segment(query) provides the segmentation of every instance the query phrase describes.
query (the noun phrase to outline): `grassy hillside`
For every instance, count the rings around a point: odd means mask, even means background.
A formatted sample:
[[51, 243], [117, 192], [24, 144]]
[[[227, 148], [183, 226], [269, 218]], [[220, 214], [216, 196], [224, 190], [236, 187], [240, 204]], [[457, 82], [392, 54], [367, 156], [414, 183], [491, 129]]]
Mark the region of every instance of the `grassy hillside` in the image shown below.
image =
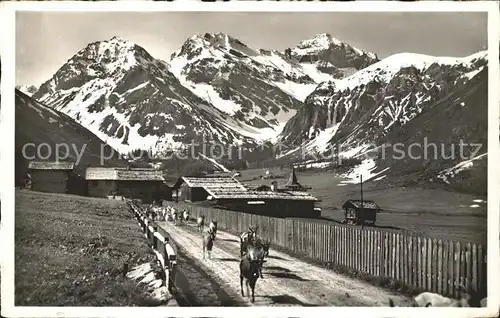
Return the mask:
[[154, 256], [132, 214], [123, 202], [66, 195], [46, 194], [24, 191], [16, 191], [15, 243], [15, 306], [149, 306], [160, 305], [158, 301], [151, 299], [137, 283], [122, 276], [123, 265], [130, 258], [128, 268], [154, 260]]
[[[373, 200], [384, 210], [377, 215], [377, 226], [391, 229], [399, 229], [413, 233], [437, 238], [470, 242], [485, 243], [487, 235], [487, 209], [485, 201], [477, 202], [473, 200], [485, 200], [485, 196], [480, 196], [449, 191], [442, 188], [426, 188], [417, 186], [407, 187], [400, 186], [384, 187], [372, 182], [366, 182], [363, 186], [364, 200]], [[339, 221], [343, 219], [344, 212], [341, 207], [347, 199], [360, 199], [360, 184], [345, 184], [343, 178], [335, 176], [333, 172], [315, 171], [296, 172], [300, 183], [312, 187], [308, 192], [322, 201], [317, 203], [322, 209], [322, 217]], [[290, 170], [268, 169], [275, 174], [284, 174], [285, 178], [274, 180], [250, 180], [256, 176], [263, 175], [267, 169], [253, 169], [242, 171], [240, 179], [244, 184], [268, 184], [272, 181], [278, 181], [279, 186], [283, 186], [288, 180]]]

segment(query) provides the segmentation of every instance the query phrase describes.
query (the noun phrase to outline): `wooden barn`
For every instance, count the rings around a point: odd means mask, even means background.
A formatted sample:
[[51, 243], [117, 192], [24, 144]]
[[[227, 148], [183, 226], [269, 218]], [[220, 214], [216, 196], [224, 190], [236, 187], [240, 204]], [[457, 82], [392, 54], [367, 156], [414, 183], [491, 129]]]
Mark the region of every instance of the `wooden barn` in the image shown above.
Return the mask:
[[315, 208], [315, 203], [319, 200], [306, 192], [279, 190], [273, 185], [270, 190], [239, 190], [217, 189], [208, 189], [207, 191], [210, 195], [209, 199], [219, 206], [222, 206], [230, 210], [276, 217], [316, 218], [320, 216], [322, 210]]
[[352, 224], [375, 224], [376, 220], [376, 216], [379, 211], [381, 211], [380, 207], [373, 201], [369, 200], [347, 200], [342, 207], [344, 210], [344, 218], [343, 223]]
[[185, 176], [178, 178], [171, 190], [175, 193], [175, 197], [180, 201], [188, 201], [192, 202], [201, 201], [205, 201], [210, 194], [208, 193], [207, 189], [235, 189], [246, 190], [242, 184], [231, 176], [216, 176], [194, 177]]
[[319, 200], [305, 192], [295, 191], [291, 191], [284, 189], [278, 189], [277, 183], [273, 182], [270, 187], [263, 185], [253, 188], [248, 188], [232, 177], [228, 176], [220, 177], [183, 177], [179, 178], [172, 188], [174, 193], [178, 194], [179, 201], [188, 201], [192, 202], [203, 201], [208, 201], [215, 205], [234, 211], [272, 216], [281, 217], [304, 217], [313, 218], [320, 216], [320, 210], [315, 209], [315, 203]]
[[136, 199], [141, 199], [143, 203], [150, 203], [154, 201], [167, 200], [172, 200], [172, 194], [171, 189], [165, 182], [162, 171], [147, 168], [89, 167], [86, 171], [85, 178], [87, 182], [88, 191], [87, 192], [89, 196], [98, 197], [119, 196]]
[[31, 179], [31, 190], [43, 192], [62, 193], [69, 193], [68, 182], [71, 172], [74, 168], [74, 163], [70, 162], [62, 162], [30, 162], [28, 167]]

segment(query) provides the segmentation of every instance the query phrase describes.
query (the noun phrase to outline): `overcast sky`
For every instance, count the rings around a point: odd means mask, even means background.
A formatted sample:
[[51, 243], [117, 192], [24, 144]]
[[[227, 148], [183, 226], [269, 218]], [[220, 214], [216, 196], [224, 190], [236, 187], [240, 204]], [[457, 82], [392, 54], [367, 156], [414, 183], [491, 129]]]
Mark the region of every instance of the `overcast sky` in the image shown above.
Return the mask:
[[87, 13], [29, 12], [18, 12], [16, 23], [16, 84], [30, 84], [39, 85], [48, 79], [70, 58], [77, 52], [91, 42], [109, 39], [116, 35], [132, 41], [145, 48], [152, 56], [168, 61], [171, 54], [181, 46], [187, 38], [195, 34], [202, 34], [208, 32], [223, 32], [239, 39], [250, 47], [282, 50], [297, 45], [300, 40], [307, 39], [319, 33], [329, 33], [333, 36], [358, 48], [377, 53], [380, 59], [398, 52], [409, 52], [443, 56], [465, 56], [487, 48], [487, 13], [432, 13], [428, 12], [382, 13], [295, 13], [179, 12], [151, 12], [147, 13], [127, 12], [91, 12]]

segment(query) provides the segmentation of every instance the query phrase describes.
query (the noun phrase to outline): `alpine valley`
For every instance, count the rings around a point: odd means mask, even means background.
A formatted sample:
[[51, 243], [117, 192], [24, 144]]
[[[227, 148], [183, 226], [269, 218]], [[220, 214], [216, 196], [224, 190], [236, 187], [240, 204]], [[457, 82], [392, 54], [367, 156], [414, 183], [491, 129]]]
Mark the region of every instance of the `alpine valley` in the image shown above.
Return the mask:
[[[74, 55], [37, 89], [29, 86], [17, 87], [40, 103], [68, 116], [122, 154], [135, 149], [150, 149], [159, 156], [169, 149], [180, 149], [193, 142], [209, 142], [242, 147], [250, 151], [265, 143], [274, 145], [277, 152], [268, 158], [320, 167], [331, 163], [331, 159], [324, 159], [326, 154], [335, 152], [337, 157], [352, 158], [389, 144], [400, 143], [405, 149], [413, 143], [443, 144], [447, 155], [438, 159], [394, 160], [394, 149], [389, 147], [384, 156], [379, 155], [361, 160], [367, 178], [392, 183], [401, 180], [453, 183], [460, 188], [486, 188], [487, 125], [488, 103], [487, 85], [488, 81], [487, 51], [479, 52], [466, 57], [439, 57], [410, 53], [395, 54], [380, 60], [375, 53], [363, 51], [326, 34], [319, 34], [284, 51], [251, 48], [235, 38], [220, 32], [191, 36], [166, 62], [153, 57], [141, 46], [117, 37], [105, 41], [90, 43]], [[467, 144], [484, 144], [481, 150], [465, 146], [466, 161], [459, 155], [460, 147], [449, 147], [462, 141]]]

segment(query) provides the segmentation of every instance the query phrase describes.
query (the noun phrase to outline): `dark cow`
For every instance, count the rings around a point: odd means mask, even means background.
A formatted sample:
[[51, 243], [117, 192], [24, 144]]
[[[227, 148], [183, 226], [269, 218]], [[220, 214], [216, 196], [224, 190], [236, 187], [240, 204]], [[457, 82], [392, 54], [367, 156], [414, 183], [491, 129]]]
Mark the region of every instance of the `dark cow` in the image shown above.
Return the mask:
[[247, 258], [243, 258], [240, 262], [240, 282], [241, 294], [244, 298], [245, 295], [243, 289], [243, 281], [245, 280], [247, 290], [247, 294], [249, 294], [249, 286], [252, 292], [252, 297], [251, 302], [254, 303], [255, 297], [254, 299], [255, 287], [256, 283], [259, 277], [259, 271], [260, 265], [258, 261], [252, 261]]
[[[260, 278], [263, 278], [262, 272], [262, 268], [265, 261], [266, 262], [265, 257], [266, 259], [269, 255], [269, 250], [271, 242], [268, 240], [257, 239], [255, 243], [257, 260], [258, 259], [260, 264], [259, 275], [260, 273]], [[250, 253], [246, 254], [250, 256]]]

